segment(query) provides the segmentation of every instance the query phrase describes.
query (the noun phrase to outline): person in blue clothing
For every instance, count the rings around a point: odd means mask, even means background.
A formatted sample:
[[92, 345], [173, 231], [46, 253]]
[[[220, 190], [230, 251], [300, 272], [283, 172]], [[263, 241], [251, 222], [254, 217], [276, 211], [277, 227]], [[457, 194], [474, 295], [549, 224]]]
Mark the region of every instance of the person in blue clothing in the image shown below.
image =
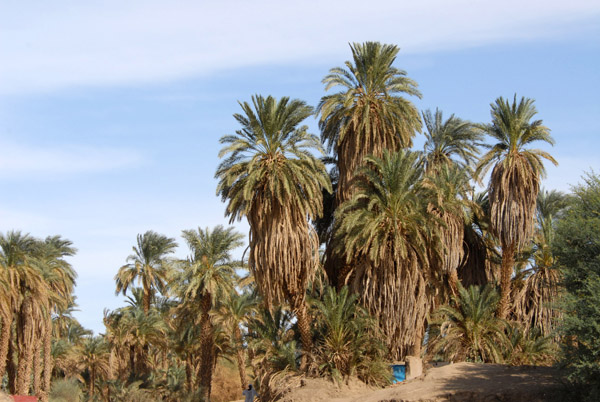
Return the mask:
[[252, 385], [253, 384], [249, 384], [247, 390], [246, 388], [243, 392], [244, 397], [245, 395], [245, 401], [243, 402], [253, 402], [256, 397], [258, 397], [258, 395]]

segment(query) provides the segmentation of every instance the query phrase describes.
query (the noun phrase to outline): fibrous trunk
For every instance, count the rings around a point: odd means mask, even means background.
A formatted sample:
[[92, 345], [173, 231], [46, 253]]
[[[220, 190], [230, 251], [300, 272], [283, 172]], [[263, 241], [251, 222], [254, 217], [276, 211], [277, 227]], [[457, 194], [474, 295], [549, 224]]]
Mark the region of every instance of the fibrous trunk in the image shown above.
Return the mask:
[[41, 399], [42, 402], [47, 402], [49, 393], [50, 392], [51, 378], [54, 364], [51, 352], [52, 328], [52, 323], [51, 319], [48, 319], [45, 324], [46, 326], [44, 334], [43, 348], [44, 360], [44, 364], [43, 381]]
[[497, 312], [497, 316], [501, 319], [505, 319], [508, 314], [510, 306], [511, 282], [511, 277], [513, 272], [515, 257], [515, 247], [514, 243], [508, 244], [502, 243], [502, 257], [500, 285], [501, 289], [499, 302]]
[[33, 342], [34, 338], [33, 323], [33, 309], [31, 297], [26, 297], [23, 301], [18, 319], [17, 333], [18, 341], [18, 355], [19, 357], [17, 369], [17, 393], [20, 395], [28, 395], [31, 381], [31, 372], [33, 356]]
[[11, 335], [12, 317], [9, 315], [3, 315], [1, 318], [1, 324], [2, 326], [0, 332], [0, 380], [4, 376], [8, 362], [7, 362], [9, 346], [10, 339]]

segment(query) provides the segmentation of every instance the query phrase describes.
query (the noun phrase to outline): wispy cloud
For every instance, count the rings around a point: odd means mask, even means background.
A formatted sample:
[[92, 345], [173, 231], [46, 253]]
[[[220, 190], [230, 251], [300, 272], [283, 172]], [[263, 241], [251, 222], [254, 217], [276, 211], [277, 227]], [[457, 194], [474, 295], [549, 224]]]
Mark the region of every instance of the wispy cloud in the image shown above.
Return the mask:
[[35, 91], [44, 91], [76, 86], [128, 84], [173, 79], [263, 63], [314, 62], [347, 57], [346, 43], [353, 41], [378, 40], [397, 43], [407, 52], [428, 52], [444, 49], [474, 46], [500, 41], [558, 37], [573, 29], [579, 29], [600, 15], [600, 3], [587, 0], [556, 1], [524, 0], [506, 0], [499, 2], [464, 0], [428, 0], [417, 2], [383, 1], [308, 1], [292, 3], [268, 0], [211, 2], [142, 0], [130, 1], [109, 0], [105, 1], [16, 2], [3, 4], [0, 17], [0, 93], [11, 94]]
[[0, 159], [0, 179], [43, 178], [63, 178], [82, 174], [97, 173], [141, 166], [144, 162], [144, 158], [138, 151], [129, 149], [111, 148], [103, 148], [84, 146], [69, 145], [58, 147], [41, 147], [11, 143], [0, 142], [0, 147], [3, 155]]

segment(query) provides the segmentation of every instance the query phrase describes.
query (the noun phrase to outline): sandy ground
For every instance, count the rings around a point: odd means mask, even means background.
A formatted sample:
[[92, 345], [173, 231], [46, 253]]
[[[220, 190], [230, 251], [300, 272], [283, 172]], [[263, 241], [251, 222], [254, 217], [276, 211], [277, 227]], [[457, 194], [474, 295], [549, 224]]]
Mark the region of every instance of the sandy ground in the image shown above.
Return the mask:
[[406, 402], [469, 401], [500, 401], [531, 402], [560, 400], [560, 384], [557, 370], [547, 367], [514, 367], [502, 365], [463, 363], [458, 363], [428, 369], [424, 376], [383, 389], [374, 390], [356, 383], [339, 387], [323, 379], [308, 379], [293, 385], [281, 400], [283, 402]]

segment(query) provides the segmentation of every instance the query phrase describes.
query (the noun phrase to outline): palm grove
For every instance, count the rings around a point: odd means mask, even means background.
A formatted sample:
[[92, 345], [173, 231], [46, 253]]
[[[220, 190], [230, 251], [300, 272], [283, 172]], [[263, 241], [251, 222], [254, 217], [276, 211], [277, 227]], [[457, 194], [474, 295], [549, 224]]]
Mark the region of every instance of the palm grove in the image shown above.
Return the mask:
[[[352, 59], [323, 78], [326, 94], [315, 109], [300, 100], [256, 95], [234, 117], [241, 129], [222, 138], [221, 162], [216, 171], [217, 194], [221, 196], [231, 223], [245, 218], [250, 225], [249, 244], [241, 260], [233, 259], [232, 252], [243, 245], [243, 236], [230, 227], [198, 228], [181, 232], [190, 254], [185, 260], [173, 258], [177, 240], [151, 231], [138, 235], [133, 252], [115, 276], [116, 292], [127, 296], [127, 306], [104, 313], [105, 333], [95, 337], [73, 318], [75, 272], [65, 258], [76, 253], [70, 241], [57, 236], [41, 240], [15, 230], [1, 235], [0, 316], [0, 377], [3, 389], [16, 394], [35, 394], [45, 401], [63, 393], [96, 400], [210, 400], [213, 371], [225, 359], [237, 366], [240, 388], [252, 380], [265, 400], [278, 398], [275, 384], [283, 371], [342, 379], [352, 375], [368, 383], [384, 385], [389, 379], [388, 363], [411, 355], [429, 358], [522, 364], [549, 364], [556, 360], [562, 333], [556, 330], [563, 315], [556, 305], [564, 292], [554, 244], [561, 244], [555, 228], [565, 222], [577, 198], [539, 189], [546, 161], [557, 164], [551, 155], [533, 147], [537, 143], [554, 143], [548, 128], [534, 118], [537, 112], [532, 98], [497, 99], [491, 104], [491, 122], [476, 124], [438, 110], [419, 112], [409, 99], [421, 96], [417, 83], [394, 65], [398, 47], [368, 42], [351, 45]], [[322, 138], [310, 134], [302, 122], [316, 114]], [[421, 133], [426, 137], [423, 151], [412, 150], [414, 136]], [[476, 193], [473, 184], [482, 182], [491, 170], [486, 192]], [[598, 188], [596, 176], [588, 177], [589, 192]]]

